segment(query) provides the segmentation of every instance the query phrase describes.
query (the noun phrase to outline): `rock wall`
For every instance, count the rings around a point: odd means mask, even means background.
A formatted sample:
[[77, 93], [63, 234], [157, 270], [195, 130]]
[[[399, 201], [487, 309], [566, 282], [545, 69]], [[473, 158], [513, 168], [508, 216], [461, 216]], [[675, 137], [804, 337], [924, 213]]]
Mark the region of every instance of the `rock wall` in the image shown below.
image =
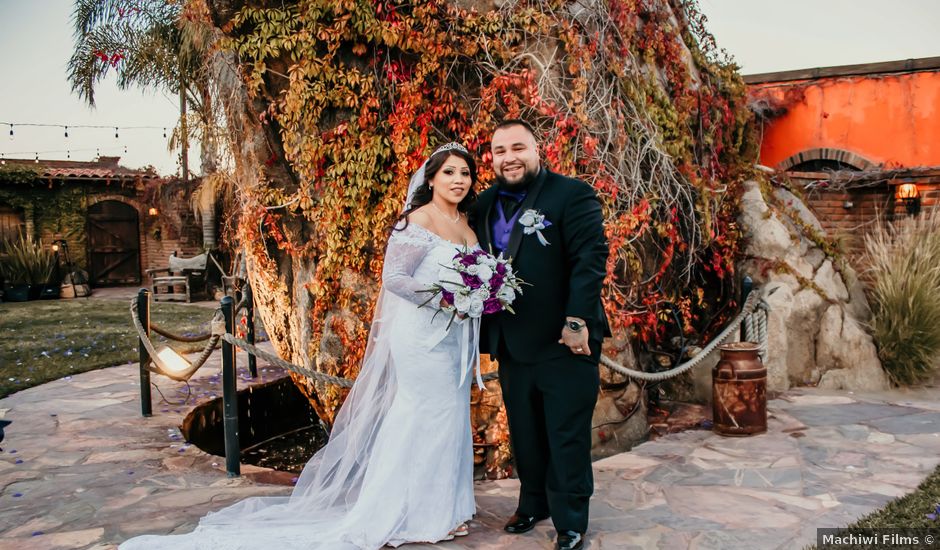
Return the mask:
[[740, 223], [747, 240], [746, 259], [740, 267], [740, 273], [752, 276], [756, 284], [764, 287], [770, 307], [768, 322], [768, 353], [765, 361], [768, 371], [768, 390], [781, 391], [797, 385], [816, 385], [830, 389], [873, 390], [886, 388], [888, 383], [871, 336], [864, 329], [870, 311], [861, 284], [851, 267], [829, 255], [810, 235], [824, 235], [823, 227], [802, 200], [786, 189], [763, 190], [757, 182], [747, 182], [741, 204]]

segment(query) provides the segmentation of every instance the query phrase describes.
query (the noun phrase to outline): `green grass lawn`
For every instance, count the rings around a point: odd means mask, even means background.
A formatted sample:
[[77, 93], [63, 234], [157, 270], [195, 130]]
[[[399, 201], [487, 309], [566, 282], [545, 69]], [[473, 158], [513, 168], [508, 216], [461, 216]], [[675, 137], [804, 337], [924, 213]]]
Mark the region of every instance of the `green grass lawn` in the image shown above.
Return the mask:
[[[129, 300], [73, 299], [69, 300], [44, 300], [19, 303], [0, 303], [0, 397], [62, 377], [99, 368], [124, 364], [138, 361], [137, 338], [129, 311]], [[202, 307], [160, 303], [152, 305], [151, 321], [177, 334], [191, 335], [208, 331], [214, 310]], [[172, 348], [182, 352], [200, 351], [206, 342], [185, 344], [174, 342]], [[155, 335], [154, 344], [165, 341]]]
[[913, 493], [898, 498], [888, 503], [885, 507], [862, 518], [850, 526], [850, 528], [925, 528], [940, 529], [940, 517], [932, 518], [926, 514], [936, 514], [940, 505], [940, 466], [934, 472], [923, 481]]
[[[926, 529], [936, 530], [940, 528], [940, 474], [940, 466], [918, 486], [914, 492], [889, 502], [886, 506], [865, 516], [849, 526], [845, 527], [847, 533], [861, 534], [861, 529], [891, 529], [895, 528]], [[871, 548], [871, 546], [856, 545], [858, 546], [843, 545], [838, 548]], [[805, 550], [815, 550], [817, 545], [808, 546]]]

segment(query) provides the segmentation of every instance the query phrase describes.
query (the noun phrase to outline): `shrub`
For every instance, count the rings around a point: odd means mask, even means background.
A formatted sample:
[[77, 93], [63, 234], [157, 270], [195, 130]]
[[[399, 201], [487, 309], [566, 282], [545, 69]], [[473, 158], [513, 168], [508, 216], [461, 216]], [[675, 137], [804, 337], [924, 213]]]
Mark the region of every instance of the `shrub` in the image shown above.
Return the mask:
[[3, 248], [3, 278], [13, 285], [26, 284], [31, 284], [35, 285], [51, 283], [55, 269], [55, 255], [50, 251], [43, 248], [41, 241], [34, 241], [31, 236], [21, 235], [18, 239], [7, 241]]
[[917, 384], [932, 377], [940, 347], [940, 208], [935, 208], [918, 216], [891, 223], [880, 224], [865, 238], [866, 258], [870, 271], [872, 316], [870, 324], [883, 366], [894, 383], [901, 385]]

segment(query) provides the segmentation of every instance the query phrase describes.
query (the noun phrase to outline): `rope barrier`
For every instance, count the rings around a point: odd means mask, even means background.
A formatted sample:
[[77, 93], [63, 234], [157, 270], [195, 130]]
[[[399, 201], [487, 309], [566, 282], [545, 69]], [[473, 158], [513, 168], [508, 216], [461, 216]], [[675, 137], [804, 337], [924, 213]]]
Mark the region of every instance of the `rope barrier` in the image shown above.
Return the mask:
[[[770, 307], [756, 289], [749, 294], [741, 311], [730, 324], [723, 329], [713, 340], [691, 359], [669, 370], [660, 372], [645, 372], [626, 367], [603, 355], [601, 357], [601, 364], [614, 371], [634, 379], [655, 382], [666, 380], [680, 375], [696, 366], [743, 325], [745, 340], [758, 342], [761, 352], [761, 359], [765, 359], [767, 344], [767, 312]], [[286, 361], [226, 332], [221, 317], [221, 313], [218, 309], [212, 323], [213, 329], [209, 334], [209, 342], [195, 363], [183, 373], [174, 373], [158, 358], [151, 342], [138, 317], [137, 310], [137, 297], [132, 300], [131, 311], [135, 326], [144, 345], [159, 370], [148, 369], [180, 381], [185, 381], [205, 363], [220, 339], [284, 369], [317, 381], [347, 388], [353, 386], [353, 380], [321, 373]], [[498, 371], [482, 375], [485, 381], [498, 378]], [[237, 313], [245, 304], [244, 297], [235, 309]], [[150, 328], [159, 334], [166, 336], [162, 330], [157, 330], [152, 323]]]
[[[156, 367], [145, 365], [146, 370], [166, 376], [177, 381], [186, 381], [206, 362], [217, 345], [221, 336], [213, 333], [202, 352], [195, 362], [182, 371], [176, 371], [165, 364], [158, 355], [138, 315], [138, 300], [136, 296], [131, 300], [130, 311], [134, 325], [140, 339], [148, 353], [151, 360]], [[221, 319], [221, 313], [218, 309], [212, 321], [213, 327], [217, 324], [216, 319]]]
[[[150, 325], [150, 329], [163, 337], [173, 340], [186, 343], [192, 343], [202, 341], [208, 339], [215, 334], [211, 331], [191, 336], [178, 335], [156, 324], [151, 321]], [[241, 300], [236, 306], [234, 310], [235, 314], [239, 313], [246, 305], [247, 296], [243, 296]]]
[[[638, 371], [625, 367], [602, 355], [600, 362], [610, 369], [635, 379], [650, 381], [662, 381], [679, 375], [689, 370], [702, 361], [747, 320], [745, 327], [746, 334], [753, 334], [759, 336], [758, 342], [764, 354], [766, 350], [766, 313], [769, 307], [757, 291], [752, 291], [748, 297], [739, 315], [714, 339], [694, 357], [685, 363], [667, 371], [653, 373]], [[324, 374], [285, 361], [274, 355], [265, 352], [227, 333], [222, 336], [224, 340], [285, 369], [318, 381], [348, 387], [352, 387], [352, 380]], [[498, 371], [482, 375], [484, 381], [498, 379]], [[757, 317], [756, 321], [750, 317]]]
[[249, 353], [266, 360], [270, 363], [284, 369], [321, 382], [332, 384], [343, 387], [352, 387], [354, 381], [347, 379], [313, 371], [305, 367], [299, 366], [284, 360], [275, 355], [262, 350], [244, 340], [240, 339], [229, 333], [225, 333], [220, 337], [227, 342]]
[[152, 331], [166, 338], [177, 341], [187, 343], [194, 343], [208, 339], [212, 336], [212, 332], [203, 333], [193, 336], [178, 335], [167, 330], [151, 322], [150, 327]]
[[[689, 370], [701, 362], [716, 348], [735, 332], [746, 319], [753, 316], [759, 319], [745, 323], [745, 330], [748, 340], [750, 335], [755, 335], [761, 337], [757, 342], [762, 351], [761, 359], [766, 352], [766, 313], [769, 307], [766, 302], [755, 289], [749, 295], [739, 315], [707, 345], [698, 353], [688, 361], [666, 371], [658, 372], [647, 372], [634, 370], [619, 364], [602, 355], [601, 363], [610, 369], [635, 379], [653, 382], [657, 382], [669, 379], [679, 375]], [[747, 331], [748, 323], [753, 327], [755, 322], [757, 326], [749, 335]]]

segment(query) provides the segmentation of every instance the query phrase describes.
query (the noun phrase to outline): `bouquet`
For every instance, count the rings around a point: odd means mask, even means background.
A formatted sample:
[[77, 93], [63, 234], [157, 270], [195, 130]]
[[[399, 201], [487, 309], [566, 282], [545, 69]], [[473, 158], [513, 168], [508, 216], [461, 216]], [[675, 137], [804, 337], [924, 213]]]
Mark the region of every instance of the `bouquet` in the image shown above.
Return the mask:
[[511, 305], [517, 295], [522, 293], [521, 287], [525, 284], [513, 271], [510, 261], [502, 256], [496, 257], [482, 250], [469, 251], [465, 249], [454, 256], [450, 264], [442, 265], [439, 274], [439, 281], [425, 291], [432, 295], [422, 306], [440, 295], [449, 305], [441, 309], [452, 313], [451, 322], [458, 315], [474, 318], [478, 318], [485, 314], [493, 314], [504, 310], [514, 314]]

